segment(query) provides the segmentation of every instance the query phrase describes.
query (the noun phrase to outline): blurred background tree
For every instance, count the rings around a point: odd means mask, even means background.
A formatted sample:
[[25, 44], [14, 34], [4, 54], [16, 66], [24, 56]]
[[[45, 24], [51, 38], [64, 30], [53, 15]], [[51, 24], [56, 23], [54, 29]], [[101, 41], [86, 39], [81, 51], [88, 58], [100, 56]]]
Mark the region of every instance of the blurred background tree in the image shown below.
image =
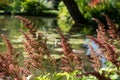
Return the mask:
[[71, 0], [67, 1], [68, 0], [63, 0], [64, 4], [66, 5], [67, 9], [69, 12], [71, 16], [75, 22], [75, 23], [79, 24], [77, 23], [81, 24], [79, 23], [83, 24], [86, 24], [87, 22], [84, 17], [80, 10], [79, 9], [77, 3], [76, 4], [75, 0]]
[[[106, 14], [112, 19], [114, 19], [114, 21], [119, 28], [120, 22], [120, 0], [113, 0], [115, 1], [111, 0], [98, 0], [100, 1], [96, 0], [75, 0], [75, 2], [76, 2], [78, 6], [80, 11], [84, 17], [88, 21], [89, 25], [88, 24], [85, 26], [81, 26], [85, 29], [82, 29], [82, 31], [89, 31], [87, 30], [89, 26], [89, 30], [91, 28], [90, 25], [93, 27], [94, 24], [95, 26], [95, 23], [90, 19], [94, 17], [99, 19], [102, 22], [106, 24], [105, 21], [106, 23], [105, 19], [101, 14], [101, 13], [105, 13]], [[67, 9], [65, 4], [62, 2], [61, 2], [59, 6], [59, 15], [58, 13], [59, 18], [58, 25], [59, 23], [60, 27], [64, 28], [63, 25], [66, 26], [66, 31], [70, 29], [72, 24], [73, 24], [74, 24], [74, 20], [72, 19], [70, 13], [69, 15], [68, 9]], [[76, 27], [79, 27], [82, 25], [77, 25], [75, 26], [74, 27], [78, 26]], [[79, 16], [78, 19], [81, 19]], [[77, 30], [79, 28], [75, 29]], [[72, 20], [72, 23], [71, 22]]]
[[[57, 11], [59, 19], [64, 17], [67, 21], [68, 22], [72, 20], [73, 20], [72, 23], [82, 24], [86, 24], [89, 23], [93, 24], [93, 22], [91, 20], [92, 17], [95, 17], [104, 22], [104, 20], [102, 16], [101, 17], [101, 13], [105, 13], [113, 19], [115, 19], [115, 22], [120, 23], [120, 0], [68, 0], [70, 1], [66, 0], [0, 0], [0, 10], [2, 10], [6, 12], [15, 13], [23, 13], [35, 15], [39, 15], [41, 13], [48, 12], [46, 13], [52, 14], [56, 14], [55, 10], [56, 11]], [[62, 6], [61, 4], [62, 2]]]

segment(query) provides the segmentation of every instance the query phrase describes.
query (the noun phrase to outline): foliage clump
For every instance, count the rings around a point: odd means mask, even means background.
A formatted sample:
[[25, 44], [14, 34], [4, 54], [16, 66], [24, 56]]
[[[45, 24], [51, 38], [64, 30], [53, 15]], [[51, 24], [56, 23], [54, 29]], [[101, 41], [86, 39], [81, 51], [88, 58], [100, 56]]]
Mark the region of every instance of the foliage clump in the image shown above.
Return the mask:
[[27, 1], [22, 3], [22, 8], [21, 8], [23, 12], [24, 12], [28, 14], [35, 15], [36, 13], [36, 15], [40, 14], [40, 11], [41, 13], [43, 9], [44, 11], [44, 7], [45, 8], [43, 4], [42, 4], [38, 1]]

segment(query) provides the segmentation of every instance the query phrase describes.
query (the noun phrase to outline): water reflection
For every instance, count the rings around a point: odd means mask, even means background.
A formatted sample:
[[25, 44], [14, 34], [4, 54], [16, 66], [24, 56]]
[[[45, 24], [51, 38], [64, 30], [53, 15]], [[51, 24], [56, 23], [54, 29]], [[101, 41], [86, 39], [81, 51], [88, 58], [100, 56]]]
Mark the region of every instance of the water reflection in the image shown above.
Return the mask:
[[[0, 18], [0, 34], [4, 34], [7, 35], [7, 36], [12, 43], [14, 43], [18, 38], [19, 36], [20, 38], [21, 34], [19, 31], [20, 28], [24, 29], [23, 24], [19, 19], [15, 18], [15, 16], [5, 16], [1, 15]], [[40, 17], [26, 16], [22, 16], [30, 20], [34, 23], [35, 23], [39, 30], [42, 31], [48, 31], [55, 27], [56, 27], [56, 18], [46, 18]], [[1, 46], [0, 51], [4, 49], [4, 45], [1, 41], [3, 40], [0, 38], [0, 48]]]
[[[14, 17], [16, 16], [0, 16], [0, 34], [4, 34], [7, 35], [7, 36], [12, 43], [16, 45], [13, 45], [17, 48], [19, 48], [23, 46], [21, 45], [20, 45], [22, 41], [23, 37], [22, 39], [22, 35], [19, 31], [20, 28], [25, 29], [22, 22], [18, 19]], [[34, 23], [35, 23], [38, 28], [38, 30], [42, 32], [44, 36], [48, 38], [49, 42], [48, 43], [49, 46], [47, 47], [54, 48], [55, 48], [55, 45], [52, 44], [54, 44], [56, 40], [61, 40], [58, 38], [60, 38], [58, 33], [57, 32], [56, 30], [55, 32], [57, 25], [57, 19], [52, 17], [52, 18], [50, 17], [46, 18], [48, 17], [44, 18], [42, 17], [26, 16], [22, 16], [30, 20]], [[69, 40], [70, 38], [70, 44], [72, 44], [72, 47], [76, 49], [80, 49], [82, 43], [83, 45], [84, 41], [84, 38], [86, 37], [82, 37], [82, 36], [79, 32], [77, 35], [77, 33], [73, 35], [69, 34], [66, 34], [66, 38], [67, 36]], [[0, 51], [4, 50], [4, 48], [5, 48], [3, 43], [2, 42], [1, 37], [0, 39]]]
[[[11, 30], [14, 30], [14, 32], [19, 32], [17, 30], [22, 27], [23, 27], [22, 22], [19, 20], [14, 17], [16, 16], [0, 16], [0, 30], [1, 32], [0, 33], [7, 33], [5, 34], [9, 33], [9, 30], [11, 33]], [[47, 29], [52, 28], [56, 26], [55, 22], [56, 20], [56, 18], [46, 18], [38, 17], [28, 16], [30, 17], [26, 16], [22, 16], [30, 20], [34, 23], [35, 23], [38, 28], [40, 29], [44, 28]]]
[[[51, 51], [51, 55], [52, 53], [55, 57], [61, 55], [61, 48], [59, 46], [55, 46], [55, 41], [58, 40], [59, 42], [60, 38], [60, 37], [57, 31], [55, 31], [57, 26], [57, 19], [55, 18], [47, 18], [37, 17], [29, 16], [31, 17], [26, 16], [22, 16], [30, 20], [34, 23], [35, 23], [38, 28], [38, 30], [42, 32], [44, 36], [48, 38], [48, 43], [47, 41], [48, 47]], [[21, 33], [20, 34], [19, 29], [26, 29], [23, 27], [23, 23], [18, 19], [14, 17], [16, 16], [0, 16], [0, 34], [6, 34], [9, 39], [12, 43], [15, 49], [16, 47], [17, 51], [22, 52], [23, 52], [23, 45], [21, 44], [22, 42], [23, 37]], [[70, 43], [73, 49], [73, 51], [83, 56], [84, 57], [84, 61], [88, 63], [87, 64], [89, 63], [86, 56], [85, 51], [85, 46], [84, 48], [80, 48], [84, 46], [82, 45], [85, 44], [85, 34], [83, 37], [83, 34], [79, 33], [72, 34], [68, 33], [66, 34], [64, 34], [66, 38], [70, 39], [69, 40], [69, 44]], [[4, 50], [5, 50], [5, 46], [2, 42], [1, 37], [0, 40], [0, 52]]]

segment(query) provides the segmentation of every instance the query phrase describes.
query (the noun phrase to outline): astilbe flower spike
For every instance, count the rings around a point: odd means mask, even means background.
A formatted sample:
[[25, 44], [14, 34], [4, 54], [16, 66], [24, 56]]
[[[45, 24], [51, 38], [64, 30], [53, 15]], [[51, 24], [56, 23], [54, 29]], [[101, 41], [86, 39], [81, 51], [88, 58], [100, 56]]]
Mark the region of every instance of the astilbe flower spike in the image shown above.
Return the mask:
[[81, 57], [77, 55], [77, 54], [73, 52], [71, 47], [69, 43], [68, 44], [67, 40], [62, 33], [60, 29], [58, 29], [59, 35], [60, 33], [61, 41], [61, 46], [63, 50], [64, 55], [65, 56], [61, 58], [61, 62], [64, 64], [60, 66], [63, 66], [60, 68], [64, 71], [69, 71], [67, 72], [72, 71], [74, 71], [72, 70], [78, 69], [78, 70], [83, 68], [80, 67], [84, 65], [82, 65]]
[[41, 62], [43, 58], [43, 52], [39, 47], [38, 43], [32, 38], [25, 33], [25, 32], [21, 30], [19, 31], [23, 33], [21, 34], [23, 34], [25, 38], [24, 43], [25, 47], [25, 51], [29, 53], [29, 59], [28, 57], [26, 61], [25, 59], [25, 62], [28, 68], [33, 69], [31, 68], [36, 69], [40, 68], [41, 70], [42, 67]]
[[[33, 41], [35, 42], [32, 42], [36, 44], [36, 46], [32, 45], [30, 46], [34, 46], [36, 48], [37, 52], [39, 48], [37, 47], [42, 47], [40, 48], [45, 49], [43, 50], [42, 51], [46, 50], [44, 51], [47, 51], [43, 53], [46, 53], [49, 57], [49, 51], [47, 50], [47, 46], [46, 45], [47, 39], [42, 39], [41, 34], [42, 33], [36, 33], [38, 32], [36, 27], [34, 23], [33, 23], [29, 20], [20, 16], [14, 16], [19, 19], [23, 22], [23, 23], [25, 27], [26, 28], [30, 31], [29, 32], [31, 35], [28, 34], [26, 35], [22, 34], [27, 38], [27, 35], [29, 35], [32, 39], [33, 37]], [[21, 30], [20, 29], [20, 31], [21, 31]], [[22, 32], [23, 34], [23, 31]], [[27, 40], [28, 39], [26, 39], [26, 40]], [[30, 43], [30, 42], [29, 41], [29, 43]]]
[[62, 33], [60, 29], [58, 29], [59, 35], [60, 33], [61, 41], [61, 45], [63, 48], [64, 53], [66, 56], [70, 54], [72, 51], [72, 49], [70, 45], [67, 41], [67, 40]]
[[23, 23], [26, 29], [27, 28], [28, 29], [30, 34], [31, 34], [33, 38], [36, 37], [37, 28], [36, 27], [34, 23], [33, 23], [29, 20], [20, 16], [14, 16], [19, 19], [23, 22]]
[[109, 29], [107, 31], [109, 35], [111, 38], [119, 40], [119, 38], [120, 38], [118, 34], [117, 35], [118, 30], [115, 25], [115, 23], [113, 23], [113, 21], [108, 17], [109, 16], [103, 13], [101, 14], [106, 18], [107, 24]]
[[[45, 71], [46, 70], [47, 70], [44, 65], [46, 61], [47, 62], [52, 64], [51, 65], [55, 66], [56, 63], [54, 62], [56, 62], [54, 58], [52, 56], [51, 58], [50, 52], [47, 46], [47, 38], [43, 38], [40, 32], [39, 32], [35, 29], [33, 28], [35, 28], [33, 24], [32, 26], [33, 23], [28, 20], [28, 19], [20, 17], [21, 16], [16, 16], [23, 21], [23, 23], [25, 26], [29, 31], [29, 33], [25, 32], [22, 30], [19, 31], [24, 35], [25, 39], [23, 43], [25, 47], [26, 48], [24, 48], [27, 53], [28, 51], [28, 55], [26, 59], [25, 58], [25, 63], [27, 66], [27, 68], [32, 69], [39, 69], [43, 71], [44, 73]], [[47, 59], [45, 58], [46, 56], [47, 58]]]
[[[100, 41], [97, 39], [91, 36], [88, 36], [88, 38], [94, 41], [101, 49], [102, 55], [105, 55], [105, 58], [109, 61], [111, 62], [118, 67], [120, 66], [120, 61], [118, 60], [118, 56], [115, 52], [116, 49], [115, 46], [111, 45], [108, 43], [104, 41]], [[104, 42], [104, 43], [103, 44], [103, 42]]]
[[102, 48], [103, 47], [102, 43], [103, 45], [104, 41], [101, 42], [101, 41], [96, 38], [95, 38], [92, 36], [88, 36], [86, 37], [94, 41], [96, 44], [97, 45]]
[[[113, 64], [116, 65], [117, 67], [120, 66], [120, 61], [118, 60], [118, 54], [117, 55], [115, 51], [116, 49], [115, 46], [109, 43], [108, 43], [109, 41], [108, 41], [109, 40], [108, 37], [106, 36], [107, 33], [105, 32], [104, 27], [101, 27], [102, 26], [104, 25], [100, 21], [96, 19], [94, 19], [98, 23], [97, 38], [95, 38], [91, 36], [88, 36], [89, 39], [93, 40], [99, 46], [99, 48], [101, 48], [102, 54], [104, 54], [107, 60], [113, 63]], [[101, 28], [99, 28], [100, 26]], [[107, 37], [106, 39], [105, 37]], [[103, 34], [102, 34], [103, 33]], [[106, 34], [105, 34], [106, 33]]]
[[99, 70], [101, 67], [101, 63], [100, 59], [101, 55], [96, 53], [91, 45], [89, 45], [90, 51], [90, 58], [91, 60], [93, 68], [94, 66], [95, 71], [99, 71]]
[[5, 41], [7, 49], [7, 53], [12, 54], [16, 51], [14, 49], [10, 42], [4, 34], [1, 34], [2, 39]]
[[91, 19], [94, 20], [98, 25], [98, 29], [96, 30], [97, 34], [97, 39], [99, 39], [101, 41], [107, 41], [108, 39], [106, 35], [107, 34], [105, 28], [104, 24], [99, 21], [98, 19], [94, 18]]
[[116, 53], [115, 54], [115, 49], [113, 45], [110, 45], [110, 44], [106, 42], [102, 43], [98, 40], [92, 37], [87, 37], [89, 38], [95, 42], [101, 49], [103, 55], [105, 55], [105, 58], [109, 61], [116, 65], [117, 67], [120, 66], [120, 61], [118, 61], [118, 57]]
[[118, 55], [115, 51], [115, 50], [114, 46], [109, 44], [110, 43], [105, 42], [107, 43], [104, 43], [104, 54], [107, 60], [111, 62], [115, 65], [117, 66], [115, 67], [120, 67], [120, 61], [118, 60], [119, 56]]
[[25, 77], [31, 73], [27, 70], [18, 65], [18, 63], [16, 59], [17, 57], [18, 59], [17, 52], [14, 51], [14, 49], [11, 44], [7, 38], [3, 33], [2, 35], [1, 35], [7, 46], [7, 48], [8, 50], [2, 53], [0, 53], [0, 77], [2, 78], [6, 78], [4, 79], [9, 78], [9, 80], [22, 80], [24, 76], [24, 79], [27, 78]]

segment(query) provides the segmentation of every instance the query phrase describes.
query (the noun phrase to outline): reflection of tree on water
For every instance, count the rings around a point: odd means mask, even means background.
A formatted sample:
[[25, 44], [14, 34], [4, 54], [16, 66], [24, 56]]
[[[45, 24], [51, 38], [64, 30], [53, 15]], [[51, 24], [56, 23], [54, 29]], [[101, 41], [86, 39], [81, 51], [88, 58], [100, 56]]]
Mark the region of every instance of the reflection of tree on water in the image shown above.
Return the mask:
[[[47, 18], [43, 18], [40, 23], [39, 20], [37, 24], [36, 22], [36, 24], [40, 30], [49, 31], [49, 29], [55, 29], [53, 28], [57, 27], [57, 19], [52, 18], [48, 18], [47, 20]], [[38, 24], [42, 23], [41, 24], [41, 25]]]

